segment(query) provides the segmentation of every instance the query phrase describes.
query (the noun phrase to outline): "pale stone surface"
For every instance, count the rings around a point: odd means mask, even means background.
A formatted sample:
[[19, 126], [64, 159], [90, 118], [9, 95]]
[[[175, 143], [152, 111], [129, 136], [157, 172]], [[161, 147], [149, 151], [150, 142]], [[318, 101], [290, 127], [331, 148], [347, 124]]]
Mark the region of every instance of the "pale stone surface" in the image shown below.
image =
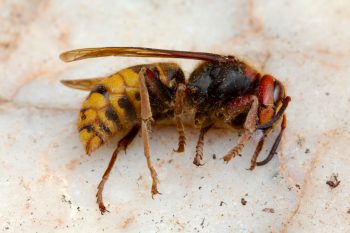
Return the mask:
[[[15, 1], [5, 0], [0, 3], [0, 67], [1, 73], [0, 90], [0, 227], [3, 232], [236, 232], [350, 232], [350, 206], [349, 167], [350, 135], [349, 122], [350, 100], [350, 29], [350, 1], [345, 1], [216, 1], [102, 1], [93, 3], [89, 1]], [[186, 129], [188, 140], [186, 153], [182, 155], [171, 152], [176, 145], [176, 130], [172, 127], [154, 127], [151, 138], [151, 148], [160, 183], [159, 189], [162, 194], [153, 200], [150, 194], [150, 178], [142, 151], [140, 136], [131, 145], [126, 156], [120, 156], [105, 189], [105, 197], [110, 213], [101, 216], [95, 203], [96, 187], [116, 144], [116, 139], [89, 157], [84, 154], [75, 126], [78, 111], [86, 93], [69, 89], [61, 85], [58, 80], [70, 78], [82, 78], [106, 75], [129, 65], [157, 61], [157, 59], [123, 58], [102, 58], [67, 64], [62, 63], [58, 58], [59, 53], [68, 49], [100, 46], [140, 46], [233, 54], [249, 61], [258, 68], [275, 75], [285, 84], [292, 101], [288, 109], [288, 126], [277, 157], [266, 166], [258, 168], [252, 172], [247, 170], [255, 143], [250, 143], [242, 154], [227, 165], [220, 159], [237, 140], [237, 134], [227, 130], [216, 129], [209, 132], [205, 146], [205, 166], [196, 169], [192, 162], [198, 130]], [[333, 173], [337, 173], [341, 184], [332, 190], [326, 183]], [[197, 62], [178, 60], [188, 74]], [[241, 197], [247, 201], [246, 205], [241, 205]], [[211, 158], [215, 152], [217, 159]]]

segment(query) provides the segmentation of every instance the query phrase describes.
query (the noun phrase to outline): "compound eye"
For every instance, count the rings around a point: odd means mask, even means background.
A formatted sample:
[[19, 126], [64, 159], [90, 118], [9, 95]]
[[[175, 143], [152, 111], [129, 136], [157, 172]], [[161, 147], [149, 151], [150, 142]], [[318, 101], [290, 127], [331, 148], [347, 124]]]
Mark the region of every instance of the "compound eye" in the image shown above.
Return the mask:
[[281, 100], [285, 97], [284, 87], [283, 86], [279, 81], [275, 80], [274, 91], [274, 103], [276, 103]]

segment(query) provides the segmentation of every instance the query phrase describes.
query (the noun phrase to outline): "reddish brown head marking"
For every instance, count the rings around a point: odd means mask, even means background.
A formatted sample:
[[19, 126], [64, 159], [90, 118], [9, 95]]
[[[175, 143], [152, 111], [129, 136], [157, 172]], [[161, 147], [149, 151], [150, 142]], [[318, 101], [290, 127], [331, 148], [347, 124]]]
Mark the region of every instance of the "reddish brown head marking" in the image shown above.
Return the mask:
[[274, 87], [275, 81], [273, 77], [269, 75], [264, 75], [261, 79], [260, 83], [259, 88], [258, 98], [260, 103], [266, 106], [270, 106], [274, 104]]
[[264, 75], [261, 79], [260, 81], [258, 95], [259, 102], [261, 103], [259, 114], [260, 123], [264, 123], [268, 121], [274, 117], [275, 111], [273, 107], [275, 102], [274, 97], [274, 92], [275, 80], [272, 76], [268, 75]]

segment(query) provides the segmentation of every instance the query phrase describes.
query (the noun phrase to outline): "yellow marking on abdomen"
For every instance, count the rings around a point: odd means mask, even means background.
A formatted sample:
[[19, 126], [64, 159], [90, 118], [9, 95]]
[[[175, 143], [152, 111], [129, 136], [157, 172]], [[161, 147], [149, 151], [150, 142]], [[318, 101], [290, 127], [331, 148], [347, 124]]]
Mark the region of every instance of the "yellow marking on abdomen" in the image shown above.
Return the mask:
[[107, 100], [104, 95], [103, 95], [99, 93], [92, 93], [84, 102], [82, 107], [87, 109], [90, 108], [99, 109], [104, 107], [108, 104]]
[[80, 111], [80, 113], [78, 121], [78, 127], [79, 131], [82, 127], [86, 126], [91, 125], [95, 122], [97, 117], [96, 110], [94, 109], [88, 109], [84, 110], [84, 109]]
[[107, 78], [100, 83], [107, 89], [109, 94], [123, 94], [125, 91], [125, 85], [123, 77], [117, 73]]
[[125, 84], [128, 87], [139, 88], [139, 74], [134, 71], [130, 68], [129, 68], [122, 70], [117, 74], [119, 74], [123, 77]]

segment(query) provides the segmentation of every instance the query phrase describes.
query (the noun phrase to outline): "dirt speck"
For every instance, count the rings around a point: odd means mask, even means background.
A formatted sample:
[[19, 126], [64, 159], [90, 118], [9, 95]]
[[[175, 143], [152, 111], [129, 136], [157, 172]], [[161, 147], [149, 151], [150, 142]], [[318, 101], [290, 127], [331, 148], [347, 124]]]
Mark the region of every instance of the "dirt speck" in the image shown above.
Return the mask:
[[68, 199], [66, 195], [62, 195], [61, 197], [61, 201], [65, 203], [68, 203], [70, 206], [72, 204], [71, 200]]
[[225, 205], [227, 204], [223, 201], [221, 201], [219, 205], [219, 206], [223, 206], [224, 203]]
[[203, 229], [204, 227], [205, 217], [204, 219], [203, 217], [201, 224], [200, 225]]
[[243, 198], [241, 198], [241, 203], [244, 207], [247, 203], [247, 201]]
[[328, 181], [326, 181], [326, 184], [332, 189], [336, 188], [340, 183], [342, 181], [338, 180], [338, 175], [336, 174], [332, 174], [332, 176], [330, 177]]
[[275, 213], [275, 210], [272, 208], [265, 208], [261, 210], [264, 212], [271, 213]]

